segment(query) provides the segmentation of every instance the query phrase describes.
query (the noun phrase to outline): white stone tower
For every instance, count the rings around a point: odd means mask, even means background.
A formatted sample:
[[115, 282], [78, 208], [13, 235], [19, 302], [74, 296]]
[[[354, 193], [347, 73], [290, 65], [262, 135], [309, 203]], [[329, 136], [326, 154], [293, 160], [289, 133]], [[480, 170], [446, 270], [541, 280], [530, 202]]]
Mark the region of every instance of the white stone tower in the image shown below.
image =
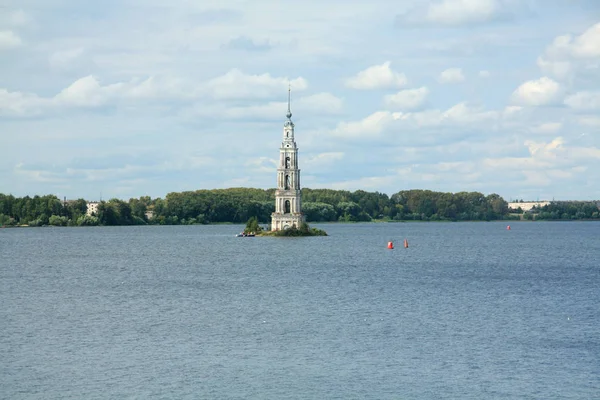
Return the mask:
[[294, 124], [291, 119], [292, 114], [290, 109], [291, 93], [291, 87], [288, 90], [288, 102], [287, 119], [284, 124], [283, 133], [283, 140], [280, 150], [280, 156], [279, 165], [277, 169], [277, 188], [275, 192], [275, 211], [272, 215], [271, 230], [275, 231], [289, 228], [293, 226], [299, 228], [305, 220], [305, 216], [301, 213], [301, 202], [300, 171], [298, 167], [298, 149], [294, 137]]

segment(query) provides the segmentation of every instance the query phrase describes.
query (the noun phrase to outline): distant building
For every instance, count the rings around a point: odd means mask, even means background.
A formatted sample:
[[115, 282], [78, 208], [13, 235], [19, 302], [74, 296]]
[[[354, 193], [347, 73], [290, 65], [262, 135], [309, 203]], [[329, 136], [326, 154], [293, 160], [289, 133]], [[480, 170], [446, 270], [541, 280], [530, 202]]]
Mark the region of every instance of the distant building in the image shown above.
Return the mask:
[[154, 215], [154, 211], [152, 210], [147, 210], [145, 213], [145, 215], [148, 220], [152, 219]]
[[508, 203], [508, 207], [511, 209], [516, 210], [520, 208], [525, 212], [531, 211], [534, 207], [538, 207], [540, 208], [547, 205], [550, 205], [551, 201], [537, 201], [535, 202], [512, 202]]
[[98, 204], [99, 206], [100, 202], [87, 202], [87, 206], [86, 215], [90, 216], [93, 215], [97, 215], [98, 208]]

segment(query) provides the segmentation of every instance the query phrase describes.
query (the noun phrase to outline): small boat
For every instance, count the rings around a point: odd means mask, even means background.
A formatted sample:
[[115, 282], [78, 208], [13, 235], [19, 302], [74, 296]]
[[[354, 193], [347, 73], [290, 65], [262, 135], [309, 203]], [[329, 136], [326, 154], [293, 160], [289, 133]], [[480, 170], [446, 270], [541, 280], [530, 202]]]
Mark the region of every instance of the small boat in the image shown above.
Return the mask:
[[236, 235], [236, 237], [253, 237], [256, 235], [252, 233], [246, 233], [242, 232], [242, 233]]

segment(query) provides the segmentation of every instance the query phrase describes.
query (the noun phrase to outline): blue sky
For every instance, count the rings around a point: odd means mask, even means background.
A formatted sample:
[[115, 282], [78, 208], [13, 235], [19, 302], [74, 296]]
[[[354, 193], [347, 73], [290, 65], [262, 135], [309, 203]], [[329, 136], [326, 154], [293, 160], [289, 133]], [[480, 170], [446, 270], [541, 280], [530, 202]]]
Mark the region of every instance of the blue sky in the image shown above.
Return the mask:
[[429, 0], [394, 2], [388, 0], [354, 1], [169, 0], [132, 0], [88, 2], [77, 0], [5, 0], [0, 7], [0, 192], [18, 195], [50, 194], [90, 200], [144, 196], [161, 197], [173, 191], [236, 187], [274, 188], [289, 82], [292, 88], [292, 107], [303, 187], [379, 191], [390, 194], [407, 189], [495, 192], [507, 199], [600, 199], [600, 2], [593, 0]]

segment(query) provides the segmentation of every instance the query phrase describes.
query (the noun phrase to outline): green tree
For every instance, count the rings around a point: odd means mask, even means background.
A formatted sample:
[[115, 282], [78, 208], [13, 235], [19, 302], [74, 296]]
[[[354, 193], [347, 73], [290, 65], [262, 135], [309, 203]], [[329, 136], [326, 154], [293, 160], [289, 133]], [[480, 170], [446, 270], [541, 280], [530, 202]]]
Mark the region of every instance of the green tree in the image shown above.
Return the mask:
[[55, 226], [66, 226], [68, 222], [68, 218], [64, 216], [52, 215], [49, 219], [49, 224]]
[[353, 221], [359, 221], [359, 215], [361, 212], [360, 206], [356, 203], [351, 201], [345, 201], [337, 204], [336, 207], [338, 214], [338, 218], [340, 221], [344, 221], [348, 222]]
[[137, 217], [143, 220], [146, 220], [146, 214], [145, 214], [148, 208], [146, 201], [142, 201], [140, 197], [140, 199], [131, 198], [129, 201], [129, 205], [131, 212], [132, 217]]
[[99, 225], [99, 218], [95, 216], [83, 215], [78, 218], [77, 223], [78, 226], [95, 226]]
[[98, 204], [97, 215], [100, 224], [109, 226], [114, 225], [119, 225], [120, 219], [114, 203], [108, 202], [108, 203], [103, 201]]
[[332, 205], [326, 203], [318, 202], [304, 202], [302, 205], [302, 210], [306, 217], [306, 220], [310, 222], [314, 222], [337, 221], [337, 213], [335, 209]]
[[303, 222], [300, 227], [293, 226], [287, 229], [281, 230], [274, 233], [274, 236], [294, 237], [309, 236], [327, 236], [326, 232], [322, 230], [314, 228], [310, 228], [306, 222]]
[[247, 221], [246, 226], [244, 230], [244, 233], [258, 233], [262, 230], [259, 224], [257, 217], [253, 216]]

